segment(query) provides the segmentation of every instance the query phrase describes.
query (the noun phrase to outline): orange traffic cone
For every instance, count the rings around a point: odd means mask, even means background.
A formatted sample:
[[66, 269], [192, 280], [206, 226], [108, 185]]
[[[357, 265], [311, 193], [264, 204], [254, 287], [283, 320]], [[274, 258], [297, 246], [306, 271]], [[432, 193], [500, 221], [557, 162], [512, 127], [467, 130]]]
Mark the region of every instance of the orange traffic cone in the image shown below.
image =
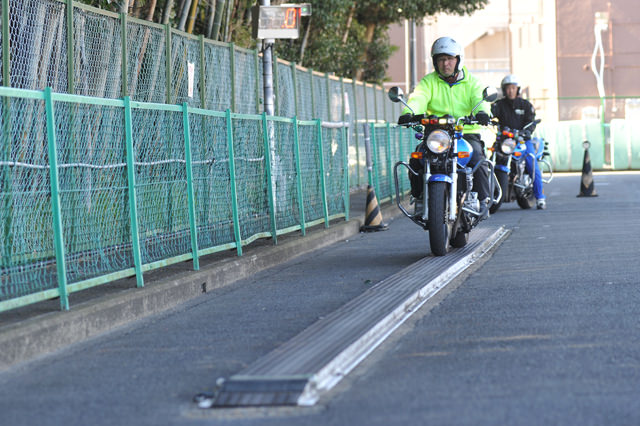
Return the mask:
[[593, 197], [597, 196], [594, 185], [592, 174], [592, 170], [590, 161], [589, 150], [590, 143], [586, 140], [583, 144], [585, 150], [583, 164], [581, 181], [580, 188], [580, 192], [576, 197]]
[[371, 185], [368, 185], [367, 192], [367, 200], [365, 216], [365, 223], [360, 229], [361, 232], [381, 231], [388, 229], [388, 225], [382, 222], [382, 217], [375, 192]]

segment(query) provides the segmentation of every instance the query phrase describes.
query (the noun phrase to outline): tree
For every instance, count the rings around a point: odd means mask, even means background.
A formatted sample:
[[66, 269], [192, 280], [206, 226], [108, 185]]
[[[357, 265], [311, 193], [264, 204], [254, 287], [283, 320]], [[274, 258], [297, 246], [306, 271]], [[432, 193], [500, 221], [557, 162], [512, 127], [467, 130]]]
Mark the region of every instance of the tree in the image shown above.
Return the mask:
[[[469, 14], [485, 6], [488, 0], [304, 0], [312, 4], [312, 16], [302, 18], [300, 38], [295, 40], [278, 40], [275, 46], [275, 54], [282, 58], [322, 72], [330, 72], [340, 76], [380, 83], [384, 80], [388, 60], [395, 48], [389, 44], [387, 30], [392, 23], [400, 23], [407, 19], [420, 19], [438, 13]], [[155, 13], [156, 0], [80, 0], [85, 3], [116, 12], [133, 5], [135, 14], [150, 20], [157, 18], [159, 22], [171, 24], [181, 30], [206, 35], [215, 40], [231, 41], [240, 47], [256, 48], [256, 41], [251, 38], [251, 7], [258, 4], [259, 0], [165, 0], [162, 13]], [[271, 0], [272, 5], [291, 2], [291, 0]]]
[[385, 77], [387, 62], [394, 49], [389, 43], [387, 32], [390, 24], [402, 22], [406, 19], [419, 19], [439, 13], [469, 14], [483, 7], [488, 0], [311, 0], [313, 15], [308, 18], [303, 18], [303, 38], [293, 41], [279, 41], [276, 45], [276, 53], [281, 57], [324, 72], [334, 72], [338, 75], [363, 80], [381, 83]]

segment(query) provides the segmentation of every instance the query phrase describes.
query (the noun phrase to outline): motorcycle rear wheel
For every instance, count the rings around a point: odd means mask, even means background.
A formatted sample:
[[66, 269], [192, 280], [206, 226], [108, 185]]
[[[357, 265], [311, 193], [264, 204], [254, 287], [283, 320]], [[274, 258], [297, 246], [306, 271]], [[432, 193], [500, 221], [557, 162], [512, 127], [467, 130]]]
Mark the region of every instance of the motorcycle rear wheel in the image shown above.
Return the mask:
[[445, 182], [433, 182], [428, 185], [429, 196], [428, 199], [428, 208], [429, 237], [431, 252], [436, 256], [442, 256], [446, 254], [448, 250], [449, 241], [449, 237], [451, 230], [451, 225], [448, 220], [448, 216], [449, 210], [448, 206], [449, 202], [449, 184]]
[[517, 202], [519, 206], [523, 209], [530, 209], [535, 205], [536, 201], [535, 197], [532, 190], [526, 190], [522, 195], [517, 197]]

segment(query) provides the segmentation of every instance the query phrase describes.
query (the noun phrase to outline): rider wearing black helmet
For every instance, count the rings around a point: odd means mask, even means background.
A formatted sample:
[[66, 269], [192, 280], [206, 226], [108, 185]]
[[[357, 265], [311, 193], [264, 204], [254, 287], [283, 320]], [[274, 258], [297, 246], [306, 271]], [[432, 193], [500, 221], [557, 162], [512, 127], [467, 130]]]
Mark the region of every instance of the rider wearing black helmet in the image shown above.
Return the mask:
[[[492, 104], [491, 109], [493, 116], [498, 118], [501, 126], [521, 130], [528, 124], [535, 120], [535, 110], [532, 104], [528, 101], [520, 97], [520, 85], [516, 75], [510, 74], [503, 78], [501, 85], [504, 97], [498, 101]], [[543, 192], [543, 185], [541, 171], [536, 162], [527, 155], [526, 160], [527, 172], [531, 174], [531, 170], [533, 167], [534, 179], [534, 195], [537, 200], [537, 209], [546, 209], [546, 198]], [[527, 152], [535, 153], [535, 149], [531, 141], [531, 134], [535, 128], [535, 124], [528, 127], [524, 136], [527, 144]]]

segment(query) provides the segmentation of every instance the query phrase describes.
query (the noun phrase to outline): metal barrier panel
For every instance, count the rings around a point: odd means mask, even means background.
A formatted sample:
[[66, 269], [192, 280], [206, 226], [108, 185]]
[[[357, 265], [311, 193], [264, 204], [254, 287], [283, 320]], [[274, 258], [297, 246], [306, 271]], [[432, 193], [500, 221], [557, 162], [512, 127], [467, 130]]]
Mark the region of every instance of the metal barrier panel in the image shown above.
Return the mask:
[[142, 263], [147, 264], [190, 253], [191, 249], [187, 197], [187, 179], [186, 175], [183, 118], [180, 108], [168, 109], [143, 109], [134, 107], [132, 114], [132, 125], [134, 146], [138, 213], [138, 223], [140, 236]]
[[[235, 72], [235, 91], [236, 97], [235, 112], [247, 114], [257, 114], [262, 112], [261, 106], [257, 104], [256, 95], [256, 90], [257, 86], [256, 79], [262, 74], [257, 72], [256, 58], [253, 52], [245, 49], [235, 48], [234, 56], [235, 60], [234, 66]], [[260, 70], [263, 68], [260, 66]]]
[[320, 152], [318, 148], [318, 131], [316, 122], [308, 121], [301, 121], [298, 126], [298, 130], [300, 150], [300, 158], [302, 181], [304, 212], [307, 223], [312, 223], [324, 217], [323, 207], [320, 160]]
[[230, 183], [229, 152], [227, 144], [228, 132], [225, 115], [221, 113], [213, 115], [195, 112], [191, 112], [190, 120], [192, 160], [198, 246], [202, 250], [212, 249], [221, 246], [225, 247], [235, 244], [232, 200]]
[[74, 7], [73, 14], [73, 47], [74, 57], [79, 59], [74, 61], [73, 86], [73, 93], [81, 95], [109, 98], [118, 98], [122, 96], [122, 65], [123, 59], [122, 26], [119, 19], [108, 15]]
[[168, 101], [167, 82], [167, 61], [166, 48], [168, 31], [158, 26], [152, 26], [128, 19], [126, 27], [127, 31], [127, 73], [126, 77], [127, 87], [127, 93], [133, 101], [163, 103]]
[[275, 210], [277, 229], [288, 229], [293, 227], [300, 226], [301, 222], [297, 180], [296, 159], [294, 139], [294, 123], [290, 120], [269, 120], [269, 124], [273, 127], [274, 143], [272, 147], [271, 156], [271, 169], [272, 185], [274, 189]]
[[231, 75], [231, 54], [228, 47], [207, 40], [204, 44], [204, 59], [206, 76], [205, 83], [205, 94], [206, 104], [205, 108], [218, 111], [225, 111], [232, 108], [233, 84], [233, 80], [229, 77]]
[[196, 37], [188, 35], [172, 32], [171, 39], [171, 62], [172, 66], [171, 79], [171, 92], [170, 97], [172, 103], [181, 104], [185, 102], [192, 107], [203, 107], [200, 83], [201, 81], [200, 74], [205, 71], [201, 70], [200, 53], [200, 42]]
[[15, 99], [3, 98], [0, 103], [3, 132], [0, 136], [2, 143], [2, 155], [0, 165], [3, 186], [0, 200], [2, 207], [0, 212], [2, 227], [2, 275], [0, 283], [0, 302], [27, 296], [57, 287], [49, 173], [48, 141], [47, 137], [44, 99]]
[[9, 31], [11, 35], [10, 53], [11, 67], [11, 76], [10, 87], [40, 90], [50, 86], [54, 91], [65, 93], [68, 89], [67, 51], [66, 4], [53, 0], [9, 0]]
[[123, 270], [133, 266], [128, 208], [126, 161], [123, 108], [112, 106], [62, 101], [58, 101], [54, 103], [56, 122], [56, 136], [62, 220], [65, 248], [65, 259], [68, 283], [73, 283]]
[[269, 201], [267, 195], [266, 164], [262, 118], [258, 116], [252, 116], [233, 114], [233, 134], [236, 177], [240, 230], [243, 242], [247, 240], [251, 241], [260, 236], [269, 236], [271, 227], [269, 212]]

